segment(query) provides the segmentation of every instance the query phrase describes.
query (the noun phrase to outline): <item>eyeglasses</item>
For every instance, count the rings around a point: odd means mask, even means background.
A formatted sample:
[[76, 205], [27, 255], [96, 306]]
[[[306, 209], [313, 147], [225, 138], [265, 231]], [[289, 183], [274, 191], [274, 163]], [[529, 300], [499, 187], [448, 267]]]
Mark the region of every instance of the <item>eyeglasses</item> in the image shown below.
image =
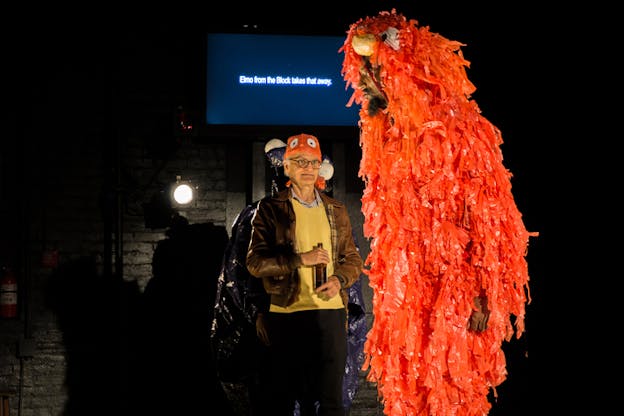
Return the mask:
[[304, 168], [308, 167], [310, 165], [315, 169], [319, 169], [321, 165], [321, 161], [314, 159], [316, 160], [298, 159], [287, 159], [295, 163], [298, 167], [303, 169]]

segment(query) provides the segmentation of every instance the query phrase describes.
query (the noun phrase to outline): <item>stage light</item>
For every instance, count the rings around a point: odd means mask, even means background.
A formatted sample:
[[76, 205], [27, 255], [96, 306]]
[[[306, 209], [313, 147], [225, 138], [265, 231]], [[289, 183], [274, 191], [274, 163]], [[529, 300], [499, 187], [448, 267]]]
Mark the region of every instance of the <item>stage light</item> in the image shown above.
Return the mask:
[[176, 182], [173, 187], [171, 192], [172, 200], [179, 205], [187, 205], [191, 203], [194, 197], [194, 189], [190, 181], [183, 181], [180, 176], [176, 176]]

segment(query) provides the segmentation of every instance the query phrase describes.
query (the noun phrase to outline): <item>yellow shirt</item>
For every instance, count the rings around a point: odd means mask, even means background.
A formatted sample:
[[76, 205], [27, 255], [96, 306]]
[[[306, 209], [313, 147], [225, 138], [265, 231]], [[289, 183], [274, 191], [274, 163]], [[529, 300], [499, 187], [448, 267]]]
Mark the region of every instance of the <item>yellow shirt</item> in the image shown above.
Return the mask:
[[[323, 204], [311, 208], [303, 206], [300, 202], [293, 198], [292, 202], [296, 217], [296, 228], [295, 232], [297, 252], [304, 252], [312, 250], [318, 243], [322, 243], [324, 248], [329, 252], [329, 256], [333, 259], [330, 226]], [[301, 289], [298, 299], [291, 305], [287, 307], [282, 307], [271, 304], [270, 311], [284, 313], [307, 310], [324, 309], [340, 309], [344, 307], [340, 293], [328, 300], [323, 300], [313, 292], [313, 266], [300, 266], [298, 270]], [[331, 276], [333, 272], [333, 263], [327, 264], [327, 276]]]

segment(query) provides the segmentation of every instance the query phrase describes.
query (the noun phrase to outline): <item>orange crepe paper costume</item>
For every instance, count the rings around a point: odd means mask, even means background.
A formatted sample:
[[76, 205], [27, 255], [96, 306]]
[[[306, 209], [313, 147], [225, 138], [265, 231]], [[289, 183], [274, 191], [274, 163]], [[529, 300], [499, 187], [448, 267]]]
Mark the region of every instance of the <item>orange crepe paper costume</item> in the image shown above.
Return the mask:
[[[470, 97], [475, 88], [465, 75], [469, 62], [462, 56], [461, 43], [447, 39], [393, 11], [362, 19], [351, 25], [340, 53], [344, 53], [342, 76], [354, 92], [348, 105], [360, 104], [360, 143], [362, 154], [359, 175], [365, 182], [362, 204], [365, 236], [370, 239], [370, 253], [366, 260], [369, 283], [373, 290], [373, 324], [367, 336], [363, 370], [369, 369], [368, 380], [376, 382], [386, 415], [485, 415], [492, 409], [486, 396], [506, 379], [506, 361], [501, 344], [524, 333], [525, 304], [530, 303], [528, 267], [525, 259], [529, 237], [539, 234], [527, 232], [511, 191], [511, 174], [503, 165], [501, 131], [482, 116], [478, 106]], [[486, 302], [489, 313], [486, 330], [473, 330], [469, 323], [476, 308], [475, 298]]]

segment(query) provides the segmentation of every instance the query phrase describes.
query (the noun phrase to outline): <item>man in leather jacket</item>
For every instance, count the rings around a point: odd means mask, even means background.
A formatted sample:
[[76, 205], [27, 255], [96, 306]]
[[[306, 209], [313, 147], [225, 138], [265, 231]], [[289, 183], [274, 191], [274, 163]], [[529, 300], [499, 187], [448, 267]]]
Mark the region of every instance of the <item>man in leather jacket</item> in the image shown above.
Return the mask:
[[[308, 134], [299, 134], [289, 138], [283, 160], [284, 174], [289, 178], [287, 189], [260, 201], [252, 221], [252, 233], [247, 256], [247, 268], [252, 275], [262, 279], [263, 286], [270, 298], [268, 310], [259, 314], [257, 325], [259, 338], [269, 347], [269, 373], [267, 379], [272, 394], [265, 405], [267, 414], [292, 416], [295, 401], [299, 403], [301, 416], [314, 415], [325, 416], [345, 416], [342, 401], [342, 387], [347, 349], [347, 320], [348, 288], [358, 280], [363, 266], [363, 261], [354, 242], [348, 211], [344, 204], [318, 190], [324, 189], [324, 179], [318, 174], [322, 161], [320, 145], [316, 137]], [[315, 288], [313, 269], [320, 264], [326, 265], [327, 280]]]

